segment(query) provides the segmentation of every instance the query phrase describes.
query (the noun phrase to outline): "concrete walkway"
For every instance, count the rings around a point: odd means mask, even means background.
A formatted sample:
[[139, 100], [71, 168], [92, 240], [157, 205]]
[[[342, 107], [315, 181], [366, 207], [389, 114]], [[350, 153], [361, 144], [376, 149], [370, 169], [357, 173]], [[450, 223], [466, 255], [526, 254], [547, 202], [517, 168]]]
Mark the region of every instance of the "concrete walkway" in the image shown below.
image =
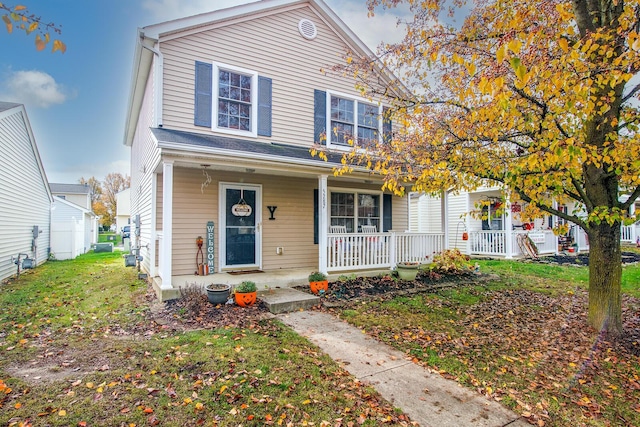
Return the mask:
[[460, 386], [454, 380], [448, 380], [408, 360], [405, 354], [375, 340], [356, 328], [327, 313], [310, 311], [299, 311], [291, 313], [281, 314], [276, 317], [314, 343], [358, 379], [371, 385], [387, 400], [403, 411], [423, 427], [463, 427], [467, 426], [490, 427], [525, 427], [531, 425], [516, 414], [499, 404]]

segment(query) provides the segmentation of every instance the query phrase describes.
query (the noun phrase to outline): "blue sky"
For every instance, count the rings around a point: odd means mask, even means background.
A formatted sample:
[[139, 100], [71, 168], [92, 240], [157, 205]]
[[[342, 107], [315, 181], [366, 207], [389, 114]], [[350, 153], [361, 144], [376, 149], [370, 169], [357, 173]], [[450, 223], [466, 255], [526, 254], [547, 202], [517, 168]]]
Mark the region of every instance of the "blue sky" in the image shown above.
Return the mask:
[[[10, 35], [0, 26], [0, 44], [2, 51], [0, 58], [0, 101], [20, 102], [25, 105], [49, 182], [60, 183], [76, 183], [81, 177], [88, 178], [93, 176], [102, 181], [110, 171], [129, 175], [129, 148], [123, 145], [125, 115], [131, 78], [133, 53], [137, 28], [173, 19], [251, 2], [243, 0], [2, 0], [7, 5], [24, 4], [31, 12], [62, 27], [61, 40], [67, 45], [67, 53], [50, 53], [50, 45], [45, 51], [37, 52], [34, 45], [34, 34], [28, 36], [23, 32], [15, 31]], [[396, 11], [377, 14], [375, 18], [367, 18], [366, 0], [324, 0], [372, 50], [382, 41], [393, 41], [399, 37], [400, 31], [396, 25]]]

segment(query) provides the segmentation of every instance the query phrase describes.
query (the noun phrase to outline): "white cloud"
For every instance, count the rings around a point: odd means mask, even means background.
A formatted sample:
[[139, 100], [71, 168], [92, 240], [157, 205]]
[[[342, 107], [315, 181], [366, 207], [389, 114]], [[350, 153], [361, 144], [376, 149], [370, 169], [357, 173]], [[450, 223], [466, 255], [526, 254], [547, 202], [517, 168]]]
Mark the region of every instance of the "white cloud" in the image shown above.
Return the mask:
[[47, 73], [35, 70], [29, 71], [20, 71], [12, 72], [5, 81], [3, 91], [7, 92], [2, 96], [9, 101], [22, 103], [29, 106], [34, 106], [43, 108], [47, 108], [52, 105], [64, 103], [69, 97], [63, 86], [56, 82], [54, 78]]

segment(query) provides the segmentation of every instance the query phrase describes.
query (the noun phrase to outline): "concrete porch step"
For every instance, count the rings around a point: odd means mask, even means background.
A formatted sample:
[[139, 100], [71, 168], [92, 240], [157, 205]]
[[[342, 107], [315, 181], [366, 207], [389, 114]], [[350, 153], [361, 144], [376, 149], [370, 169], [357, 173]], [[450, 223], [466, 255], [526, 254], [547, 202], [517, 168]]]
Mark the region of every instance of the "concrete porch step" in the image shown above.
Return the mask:
[[258, 298], [262, 300], [271, 313], [276, 314], [284, 313], [308, 309], [320, 303], [320, 297], [291, 288], [284, 288], [273, 288], [266, 290], [262, 290], [258, 292]]

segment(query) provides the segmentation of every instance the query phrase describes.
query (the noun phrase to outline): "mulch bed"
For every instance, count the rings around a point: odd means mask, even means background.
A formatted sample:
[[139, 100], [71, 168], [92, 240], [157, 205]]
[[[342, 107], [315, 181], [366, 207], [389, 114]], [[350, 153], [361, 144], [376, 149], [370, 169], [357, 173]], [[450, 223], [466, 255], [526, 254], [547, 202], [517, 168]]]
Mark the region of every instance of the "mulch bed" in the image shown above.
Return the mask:
[[[581, 254], [571, 255], [561, 254], [545, 256], [544, 255], [534, 262], [546, 263], [553, 263], [563, 265], [570, 265], [589, 266], [589, 253], [579, 253]], [[622, 252], [622, 264], [636, 263], [640, 262], [640, 253], [632, 252]]]
[[[407, 281], [394, 278], [388, 275], [372, 277], [359, 277], [330, 282], [327, 293], [323, 297], [323, 306], [328, 307], [334, 307], [344, 305], [345, 303], [364, 300], [379, 296], [390, 296], [414, 294], [414, 293], [435, 292], [441, 289], [467, 285], [479, 284], [488, 280], [490, 276], [476, 274], [472, 272], [467, 272], [459, 274], [440, 274], [432, 272], [420, 272], [415, 281]], [[308, 285], [295, 288], [306, 292], [310, 292]]]

